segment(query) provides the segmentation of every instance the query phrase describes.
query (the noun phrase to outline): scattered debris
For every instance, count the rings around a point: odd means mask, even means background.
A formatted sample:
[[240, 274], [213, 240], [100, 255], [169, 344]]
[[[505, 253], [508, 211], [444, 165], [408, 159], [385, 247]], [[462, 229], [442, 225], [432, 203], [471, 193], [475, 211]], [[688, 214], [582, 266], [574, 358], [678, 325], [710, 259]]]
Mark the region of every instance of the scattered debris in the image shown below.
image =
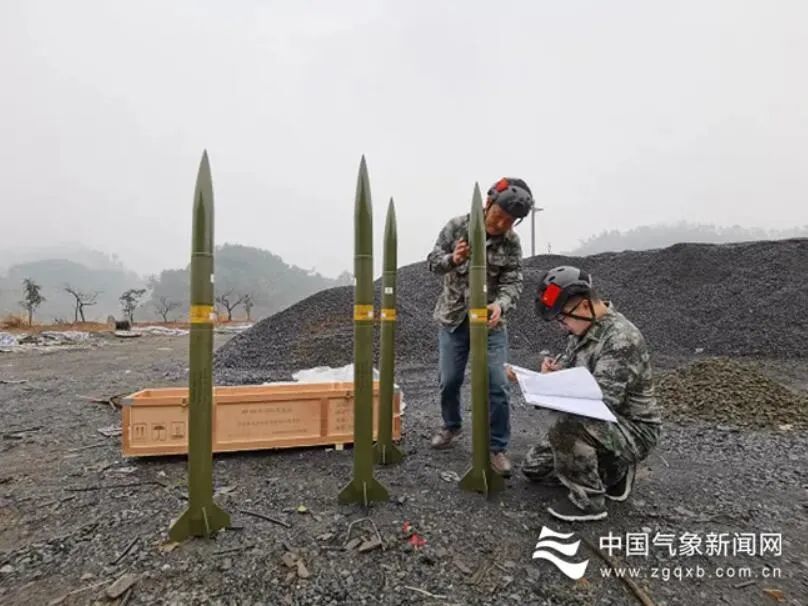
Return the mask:
[[159, 551], [166, 553], [170, 553], [181, 544], [177, 542], [168, 541], [170, 542], [163, 543], [158, 546]]
[[431, 598], [436, 599], [448, 599], [448, 596], [435, 594], [425, 590], [416, 587], [408, 586], [403, 586], [403, 589], [416, 592]]
[[110, 425], [110, 426], [99, 428], [98, 427], [97, 432], [106, 437], [114, 437], [121, 436], [122, 432], [121, 426]]
[[243, 514], [261, 519], [283, 526], [287, 528], [291, 528], [291, 524], [281, 519], [257, 512], [249, 510], [243, 509], [238, 509], [237, 511]]
[[297, 561], [297, 573], [298, 577], [302, 579], [306, 579], [310, 577], [310, 573], [307, 568], [302, 558]]
[[106, 404], [107, 405], [114, 410], [119, 410], [121, 407], [121, 403], [126, 394], [117, 394], [109, 397], [96, 397], [79, 395], [75, 396], [79, 399], [92, 403]]
[[20, 380], [0, 379], [0, 384], [6, 384], [10, 385], [23, 384], [27, 383], [27, 380], [24, 379]]
[[358, 549], [360, 553], [364, 553], [372, 551], [379, 548], [383, 548], [383, 543], [380, 537], [372, 537], [361, 544]]
[[12, 431], [3, 432], [1, 435], [5, 438], [22, 439], [26, 433], [34, 433], [39, 431], [43, 428], [40, 426], [34, 426], [32, 427], [25, 428], [10, 430]]
[[214, 556], [219, 556], [234, 553], [245, 550], [250, 549], [257, 545], [254, 543], [251, 543], [243, 545], [218, 551], [213, 553]]
[[58, 606], [64, 602], [68, 597], [75, 595], [98, 588], [108, 583], [108, 581], [103, 581], [98, 583], [80, 588], [67, 593], [49, 602], [49, 606]]
[[456, 482], [460, 481], [460, 476], [456, 472], [452, 471], [441, 471], [439, 475], [444, 481], [451, 482]]
[[113, 334], [117, 337], [126, 339], [127, 338], [138, 338], [142, 336], [141, 334], [130, 330], [115, 330]]
[[285, 551], [281, 558], [281, 562], [288, 568], [294, 568], [295, 570], [290, 573], [292, 579], [295, 574], [298, 578], [305, 579], [309, 578], [311, 575], [302, 557], [297, 553], [293, 551]]
[[0, 347], [5, 348], [14, 348], [19, 345], [18, 338], [14, 335], [10, 333], [4, 332], [0, 332]]
[[138, 580], [138, 576], [131, 573], [127, 573], [122, 576], [106, 589], [105, 594], [110, 599], [116, 599], [120, 597], [130, 589]]
[[353, 538], [344, 545], [344, 548], [349, 551], [350, 551], [357, 548], [362, 542], [362, 538], [356, 537]]
[[416, 532], [414, 528], [410, 522], [405, 521], [402, 526], [402, 532], [407, 540], [407, 542], [414, 550], [418, 550], [426, 545], [427, 543], [426, 539]]
[[785, 601], [785, 595], [783, 591], [776, 589], [767, 588], [763, 589], [763, 593], [775, 601], [780, 603]]
[[114, 566], [121, 562], [139, 541], [139, 537], [135, 537], [127, 546], [123, 551], [110, 565]]
[[172, 328], [163, 326], [149, 325], [151, 326], [135, 327], [131, 330], [137, 336], [145, 335], [160, 336], [184, 336], [189, 334], [188, 330], [176, 328]]
[[453, 563], [456, 568], [462, 572], [467, 575], [472, 575], [472, 569], [466, 565], [466, 564], [459, 560], [455, 559]]
[[[345, 538], [343, 545], [347, 550], [351, 539], [351, 535], [354, 527], [364, 522], [369, 524], [372, 528], [383, 551], [384, 550], [384, 546], [382, 537], [375, 523], [372, 519], [365, 517], [353, 521], [349, 523]], [[362, 544], [362, 538], [356, 545]], [[352, 549], [356, 547], [351, 547]]]
[[744, 582], [733, 585], [734, 590], [735, 589], [739, 589], [751, 586], [756, 584], [756, 580], [750, 580]]

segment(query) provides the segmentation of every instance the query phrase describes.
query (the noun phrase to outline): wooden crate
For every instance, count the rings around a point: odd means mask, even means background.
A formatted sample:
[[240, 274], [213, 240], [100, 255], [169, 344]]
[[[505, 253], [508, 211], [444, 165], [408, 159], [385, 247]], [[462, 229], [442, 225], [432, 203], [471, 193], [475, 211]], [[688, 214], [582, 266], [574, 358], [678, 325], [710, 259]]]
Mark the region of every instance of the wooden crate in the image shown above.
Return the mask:
[[[325, 383], [298, 383], [246, 386], [214, 387], [213, 452], [221, 452], [326, 445], [339, 446], [353, 442], [353, 420], [354, 394], [352, 381]], [[187, 454], [187, 434], [188, 388], [160, 388], [140, 390], [124, 399], [122, 411], [122, 448], [124, 456], [145, 456]], [[393, 409], [393, 440], [399, 440], [401, 435], [401, 391], [394, 391]], [[377, 435], [379, 383], [375, 380], [373, 401], [374, 413], [374, 440]]]

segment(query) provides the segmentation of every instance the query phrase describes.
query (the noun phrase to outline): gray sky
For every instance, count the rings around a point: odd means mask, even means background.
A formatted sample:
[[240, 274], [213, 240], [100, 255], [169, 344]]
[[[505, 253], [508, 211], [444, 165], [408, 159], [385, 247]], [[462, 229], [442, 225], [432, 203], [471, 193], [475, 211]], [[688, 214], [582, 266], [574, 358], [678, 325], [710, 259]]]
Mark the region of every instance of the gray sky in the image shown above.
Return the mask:
[[[397, 203], [400, 265], [424, 259], [446, 219], [468, 210], [475, 179], [485, 188], [502, 175], [525, 177], [545, 212], [540, 214], [539, 249], [562, 251], [600, 230], [682, 220], [775, 229], [808, 223], [808, 82], [806, 78], [808, 3], [801, 1], [685, 1], [399, 2], [141, 1], [137, 2], [1, 0], [0, 5], [0, 202], [3, 208], [2, 247], [76, 241], [117, 255], [142, 274], [188, 263], [192, 190], [202, 148], [210, 150], [216, 198], [216, 241], [260, 246], [281, 255], [286, 261], [330, 275], [352, 267], [352, 207], [359, 157], [366, 153], [375, 205], [374, 224], [379, 257], [387, 199], [393, 194]], [[525, 250], [530, 247], [529, 225], [519, 226]]]

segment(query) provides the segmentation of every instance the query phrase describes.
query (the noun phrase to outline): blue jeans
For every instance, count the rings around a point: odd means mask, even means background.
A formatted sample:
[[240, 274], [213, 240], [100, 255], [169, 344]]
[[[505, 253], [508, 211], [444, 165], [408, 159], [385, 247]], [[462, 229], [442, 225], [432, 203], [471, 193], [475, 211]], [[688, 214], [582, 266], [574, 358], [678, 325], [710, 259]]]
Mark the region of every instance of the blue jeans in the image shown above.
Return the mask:
[[[453, 331], [445, 327], [440, 327], [439, 338], [439, 354], [441, 405], [444, 429], [459, 430], [462, 424], [460, 394], [470, 350], [469, 322], [467, 318]], [[510, 436], [509, 388], [504, 368], [507, 358], [507, 329], [503, 327], [488, 332], [488, 367], [490, 438], [490, 448], [493, 453], [504, 451], [507, 447]]]

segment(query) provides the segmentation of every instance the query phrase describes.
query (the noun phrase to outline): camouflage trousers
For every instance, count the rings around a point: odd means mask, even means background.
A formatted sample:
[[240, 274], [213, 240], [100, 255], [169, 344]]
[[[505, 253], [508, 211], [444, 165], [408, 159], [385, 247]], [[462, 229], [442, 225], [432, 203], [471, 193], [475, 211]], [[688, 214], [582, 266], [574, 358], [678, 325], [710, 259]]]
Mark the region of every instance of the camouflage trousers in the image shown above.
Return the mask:
[[605, 488], [622, 479], [630, 465], [634, 465], [646, 458], [658, 441], [661, 429], [659, 425], [633, 422], [619, 417], [617, 424], [563, 413], [554, 413], [547, 436], [529, 450], [522, 465], [523, 472], [529, 479], [537, 481], [545, 480], [554, 476], [570, 490], [570, 500], [582, 507], [588, 505], [590, 498], [605, 494]]

